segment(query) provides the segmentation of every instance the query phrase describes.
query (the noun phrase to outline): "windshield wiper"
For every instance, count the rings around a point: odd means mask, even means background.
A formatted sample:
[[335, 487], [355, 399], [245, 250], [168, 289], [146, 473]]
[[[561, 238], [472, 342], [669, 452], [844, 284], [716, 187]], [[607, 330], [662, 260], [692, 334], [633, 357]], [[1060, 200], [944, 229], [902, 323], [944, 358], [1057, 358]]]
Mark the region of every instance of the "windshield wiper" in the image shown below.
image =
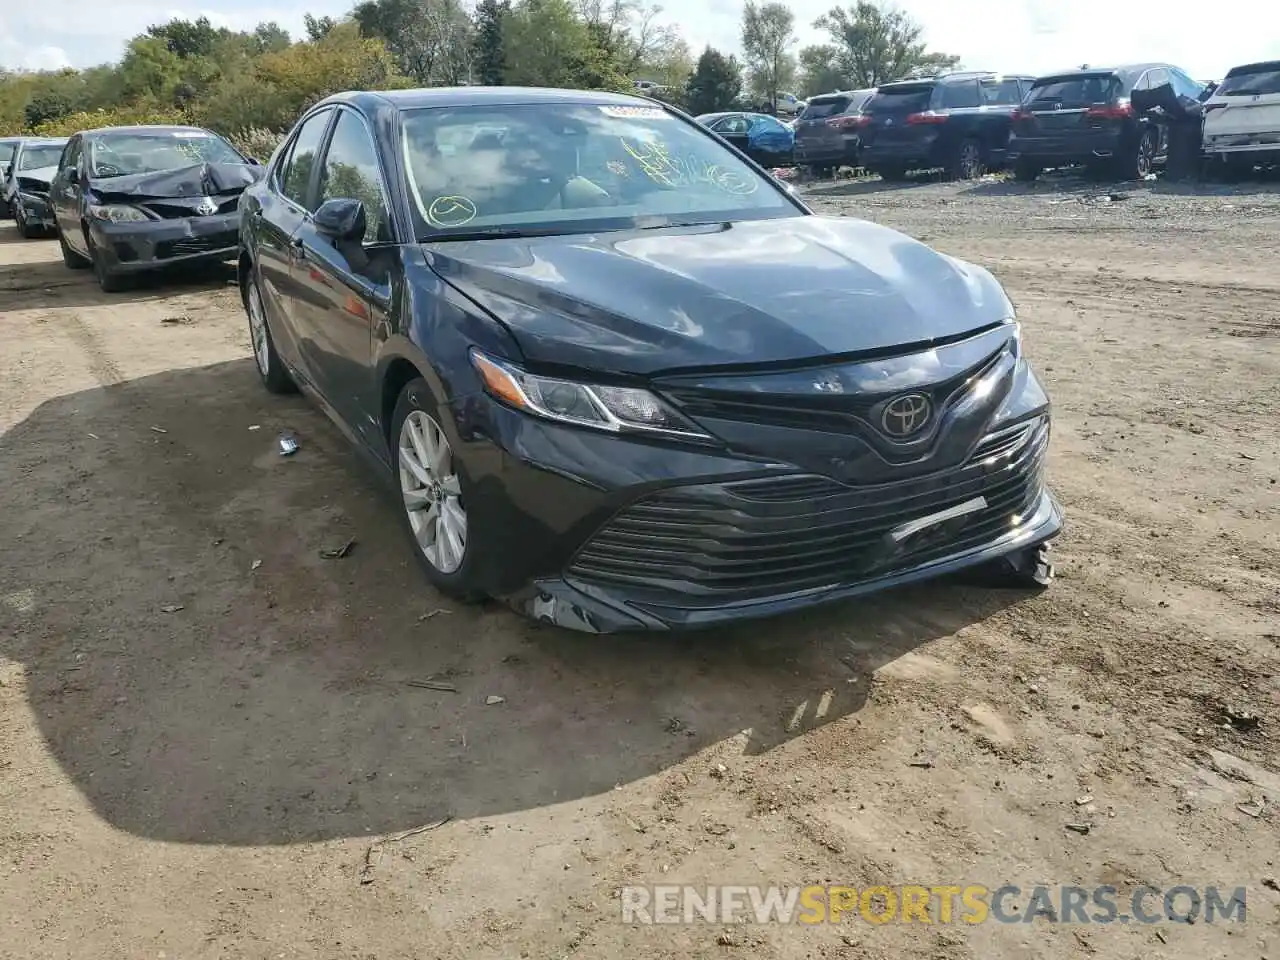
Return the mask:
[[469, 241], [493, 239], [518, 239], [562, 235], [567, 232], [562, 228], [539, 228], [521, 229], [502, 227], [492, 227], [473, 230], [443, 233], [420, 238], [418, 243], [431, 243], [451, 241]]

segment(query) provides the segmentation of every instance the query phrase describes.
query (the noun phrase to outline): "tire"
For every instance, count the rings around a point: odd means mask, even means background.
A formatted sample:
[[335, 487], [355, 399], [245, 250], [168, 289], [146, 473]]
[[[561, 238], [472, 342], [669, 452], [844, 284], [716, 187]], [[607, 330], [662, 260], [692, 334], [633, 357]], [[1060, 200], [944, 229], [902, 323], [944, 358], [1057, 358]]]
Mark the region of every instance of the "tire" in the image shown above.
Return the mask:
[[1016, 181], [1021, 182], [1032, 182], [1036, 180], [1043, 170], [1043, 166], [1041, 164], [1019, 158], [1014, 165], [1014, 176]]
[[[400, 516], [415, 556], [430, 582], [440, 591], [462, 602], [478, 602], [485, 598], [475, 576], [477, 549], [470, 535], [472, 527], [466, 509], [471, 487], [462, 464], [455, 458], [438, 418], [436, 405], [426, 381], [418, 377], [405, 385], [395, 405], [390, 432], [390, 453], [401, 495]], [[456, 520], [459, 510], [463, 521], [460, 558], [457, 554]], [[439, 466], [423, 470], [425, 454]], [[439, 455], [440, 443], [444, 443], [444, 453]], [[415, 468], [406, 464], [405, 453]]]
[[978, 140], [971, 138], [966, 138], [957, 144], [947, 166], [947, 174], [951, 179], [960, 180], [974, 180], [980, 178], [986, 171], [986, 161], [982, 147]]
[[1121, 181], [1140, 180], [1153, 171], [1159, 137], [1157, 129], [1147, 126], [1141, 132], [1132, 149], [1115, 158], [1114, 175]]
[[94, 273], [100, 288], [105, 293], [115, 293], [124, 290], [128, 285], [126, 277], [111, 272], [104, 257], [93, 242], [86, 231], [86, 243]]
[[59, 244], [64, 265], [71, 269], [85, 269], [91, 264], [80, 254], [74, 251], [67, 243], [62, 233], [61, 229], [56, 229]]
[[256, 270], [252, 270], [244, 296], [244, 302], [256, 367], [264, 387], [272, 394], [284, 395], [298, 392], [297, 385], [279, 357], [272, 338]]

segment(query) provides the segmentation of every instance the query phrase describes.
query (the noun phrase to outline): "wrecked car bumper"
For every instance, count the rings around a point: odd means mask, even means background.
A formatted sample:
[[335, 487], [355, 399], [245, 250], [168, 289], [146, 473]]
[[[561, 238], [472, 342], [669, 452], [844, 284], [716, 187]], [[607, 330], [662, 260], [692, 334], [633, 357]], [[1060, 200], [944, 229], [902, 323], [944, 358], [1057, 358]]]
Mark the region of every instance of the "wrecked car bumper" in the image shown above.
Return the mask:
[[532, 618], [589, 633], [686, 630], [785, 613], [947, 574], [1043, 543], [1060, 533], [1063, 513], [1043, 479], [1049, 431], [1048, 406], [1014, 406], [1010, 420], [999, 420], [965, 463], [953, 469], [872, 487], [852, 486], [787, 465], [739, 457], [725, 450], [663, 445], [534, 420], [479, 394], [454, 403], [476, 509], [468, 509], [479, 577], [487, 591]]
[[56, 229], [56, 219], [47, 197], [40, 196], [23, 192], [18, 199], [21, 204], [25, 220], [29, 225], [51, 230]]
[[237, 255], [239, 219], [237, 212], [214, 216], [117, 223], [90, 220], [90, 232], [96, 248], [102, 255], [109, 273], [124, 273], [179, 265], [232, 259]]

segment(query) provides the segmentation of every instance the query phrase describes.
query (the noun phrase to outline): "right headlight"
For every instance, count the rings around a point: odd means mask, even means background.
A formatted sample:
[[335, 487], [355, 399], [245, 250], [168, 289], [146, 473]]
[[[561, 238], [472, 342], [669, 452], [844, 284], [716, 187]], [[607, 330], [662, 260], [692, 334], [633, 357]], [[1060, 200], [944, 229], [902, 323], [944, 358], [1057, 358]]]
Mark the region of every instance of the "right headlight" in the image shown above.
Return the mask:
[[588, 384], [531, 374], [505, 361], [494, 359], [472, 348], [471, 360], [487, 390], [498, 399], [519, 410], [554, 421], [613, 432], [630, 432], [656, 434], [706, 441], [713, 440], [710, 436], [656, 395], [641, 388]]
[[125, 222], [144, 222], [152, 219], [139, 209], [128, 205], [110, 204], [101, 205], [97, 204], [90, 204], [88, 208], [89, 215], [95, 219], [116, 223]]

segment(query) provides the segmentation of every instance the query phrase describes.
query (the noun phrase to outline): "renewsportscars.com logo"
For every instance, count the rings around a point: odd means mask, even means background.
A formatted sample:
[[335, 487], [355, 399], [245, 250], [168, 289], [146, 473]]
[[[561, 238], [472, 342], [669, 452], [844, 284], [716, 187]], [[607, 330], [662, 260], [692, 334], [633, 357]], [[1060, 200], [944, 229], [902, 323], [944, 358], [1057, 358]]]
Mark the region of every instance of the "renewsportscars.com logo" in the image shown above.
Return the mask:
[[1140, 886], [1124, 893], [1114, 886], [988, 886], [969, 883], [965, 885], [834, 886], [814, 885], [803, 887], [654, 885], [621, 887], [619, 897], [623, 922], [635, 924], [732, 923], [822, 924], [861, 921], [877, 925], [892, 923], [948, 924], [1021, 923], [1128, 924], [1246, 922], [1246, 888], [1175, 886], [1167, 888]]

